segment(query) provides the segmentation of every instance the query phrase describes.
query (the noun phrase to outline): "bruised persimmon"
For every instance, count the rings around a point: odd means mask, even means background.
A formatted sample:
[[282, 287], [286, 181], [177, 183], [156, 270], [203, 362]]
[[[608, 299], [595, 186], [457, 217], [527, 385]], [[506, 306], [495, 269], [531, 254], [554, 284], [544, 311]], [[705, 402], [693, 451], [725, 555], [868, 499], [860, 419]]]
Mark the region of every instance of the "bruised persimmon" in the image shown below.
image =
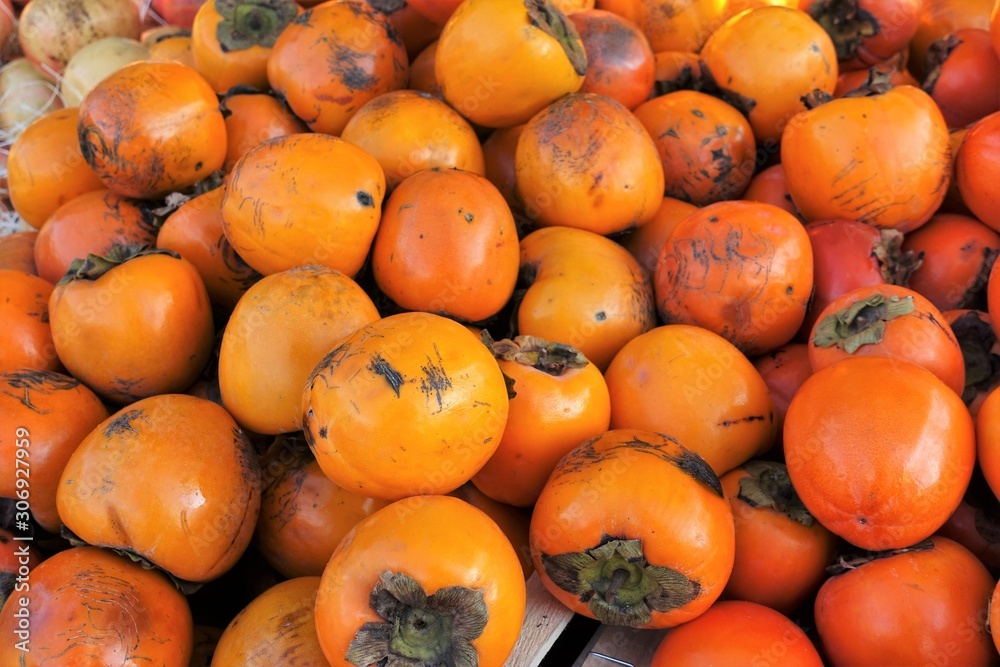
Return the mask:
[[580, 35], [587, 57], [587, 69], [584, 82], [579, 91], [601, 94], [616, 100], [628, 109], [634, 109], [649, 97], [653, 89], [655, 70], [654, 55], [644, 34], [635, 24], [613, 13], [596, 9], [587, 9], [571, 13], [569, 17]]

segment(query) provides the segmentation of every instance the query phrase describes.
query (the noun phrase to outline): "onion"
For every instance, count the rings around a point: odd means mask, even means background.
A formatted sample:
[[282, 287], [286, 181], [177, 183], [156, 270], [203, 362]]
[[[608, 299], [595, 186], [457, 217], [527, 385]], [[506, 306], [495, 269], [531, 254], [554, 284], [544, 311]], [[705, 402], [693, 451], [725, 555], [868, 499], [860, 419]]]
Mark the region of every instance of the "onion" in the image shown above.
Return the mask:
[[42, 72], [25, 58], [19, 58], [5, 65], [0, 71], [0, 143], [11, 144], [31, 122], [51, 111], [63, 108], [64, 104], [56, 86], [55, 80]]
[[78, 106], [86, 95], [103, 79], [126, 65], [149, 57], [149, 49], [138, 41], [122, 37], [107, 37], [88, 44], [75, 53], [66, 66], [60, 85], [60, 89], [67, 107]]
[[130, 0], [31, 0], [20, 16], [19, 39], [26, 56], [45, 70], [60, 75], [71, 57], [82, 47], [104, 37], [117, 36], [138, 39], [142, 30], [142, 24], [137, 6]]

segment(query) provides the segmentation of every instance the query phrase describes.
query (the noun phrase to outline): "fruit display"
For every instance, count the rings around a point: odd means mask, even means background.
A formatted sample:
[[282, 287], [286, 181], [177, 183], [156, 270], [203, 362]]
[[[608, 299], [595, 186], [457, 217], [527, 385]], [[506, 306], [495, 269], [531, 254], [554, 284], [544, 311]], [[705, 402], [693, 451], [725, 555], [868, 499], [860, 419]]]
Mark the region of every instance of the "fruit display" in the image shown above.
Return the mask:
[[332, 667], [569, 667], [603, 659], [634, 667], [800, 665], [838, 667], [1000, 666], [1000, 0], [0, 0], [0, 667]]

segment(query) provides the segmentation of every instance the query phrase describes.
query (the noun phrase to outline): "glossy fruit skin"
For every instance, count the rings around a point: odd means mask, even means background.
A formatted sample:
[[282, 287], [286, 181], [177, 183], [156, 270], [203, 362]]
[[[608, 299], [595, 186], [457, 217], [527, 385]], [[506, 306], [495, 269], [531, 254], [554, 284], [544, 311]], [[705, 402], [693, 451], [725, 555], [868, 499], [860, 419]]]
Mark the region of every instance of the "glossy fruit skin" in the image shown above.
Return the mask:
[[828, 34], [804, 12], [786, 7], [761, 7], [732, 18], [711, 35], [701, 51], [701, 57], [714, 78], [727, 91], [755, 102], [748, 116], [759, 146], [769, 151], [777, 148], [786, 125], [795, 114], [805, 110], [801, 97], [817, 89], [831, 94], [835, 89], [838, 73], [836, 50]]
[[994, 183], [997, 176], [997, 160], [1000, 155], [1000, 112], [996, 112], [976, 122], [965, 135], [955, 156], [955, 177], [962, 200], [975, 217], [996, 231], [1000, 232], [1000, 198], [989, 184]]
[[[29, 589], [16, 595], [26, 599], [30, 617], [30, 651], [17, 650], [15, 641], [7, 641], [0, 645], [0, 663], [6, 667], [17, 665], [36, 667], [46, 664], [76, 665], [153, 664], [169, 667], [189, 667], [193, 642], [191, 613], [187, 600], [162, 573], [147, 569], [123, 556], [84, 545], [60, 552], [48, 558], [31, 571]], [[18, 627], [17, 611], [26, 607], [14, 603], [5, 605], [0, 613], [0, 627], [6, 636], [15, 638]]]
[[497, 314], [511, 298], [517, 282], [520, 255], [515, 220], [501, 194], [485, 177], [461, 170], [433, 168], [421, 171], [403, 181], [389, 197], [373, 246], [371, 266], [375, 281], [384, 294], [404, 309], [431, 312], [468, 322], [483, 321]]
[[[917, 229], [933, 215], [944, 199], [950, 179], [950, 150], [947, 124], [931, 97], [915, 87], [903, 86], [875, 96], [837, 99], [795, 116], [788, 124], [781, 143], [781, 161], [785, 168], [787, 185], [793, 201], [806, 220], [840, 219], [858, 220], [874, 226], [894, 228], [904, 233]], [[824, 155], [826, 159], [814, 160], [814, 155]]]
[[314, 616], [315, 601], [320, 582], [319, 576], [304, 576], [286, 580], [272, 587], [257, 597], [232, 620], [220, 638], [211, 662], [212, 667], [234, 667], [241, 665], [248, 667], [263, 667], [273, 665], [326, 665], [316, 632]]
[[225, 117], [225, 122], [227, 137], [227, 154], [222, 169], [227, 173], [231, 172], [238, 160], [250, 150], [260, 144], [271, 139], [308, 132], [307, 126], [288, 109], [287, 105], [271, 94], [247, 93], [227, 95], [222, 102], [222, 108], [228, 113]]
[[443, 496], [416, 496], [393, 503], [360, 522], [343, 541], [324, 571], [316, 603], [316, 624], [321, 646], [331, 665], [347, 667], [350, 663], [342, 659], [359, 628], [365, 623], [384, 621], [369, 606], [370, 591], [384, 572], [404, 573], [417, 581], [428, 595], [447, 587], [458, 586], [481, 590], [488, 612], [488, 620], [481, 634], [472, 642], [480, 667], [501, 667], [511, 651], [520, 632], [526, 597], [523, 574], [512, 546], [498, 526], [481, 511], [459, 499]]
[[915, 77], [922, 80], [926, 74], [926, 57], [929, 46], [936, 40], [960, 29], [971, 28], [989, 30], [991, 10], [995, 4], [994, 0], [924, 0], [918, 19], [918, 24], [916, 32], [908, 45], [909, 55], [907, 65]]
[[408, 88], [415, 91], [428, 94], [440, 100], [444, 99], [436, 77], [436, 55], [438, 42], [436, 39], [414, 57], [410, 65]]
[[66, 275], [74, 259], [85, 258], [90, 254], [105, 255], [115, 245], [124, 244], [153, 245], [158, 234], [150, 214], [139, 207], [137, 201], [127, 199], [108, 190], [101, 189], [82, 194], [56, 209], [40, 232], [34, 247], [35, 262], [40, 277], [55, 285]]
[[765, 661], [772, 660], [789, 667], [822, 667], [823, 663], [818, 652], [804, 631], [787, 617], [772, 609], [752, 602], [732, 601], [719, 601], [699, 617], [671, 631], [659, 644], [651, 662], [651, 667], [693, 667], [712, 664], [776, 664]]
[[586, 551], [610, 539], [640, 540], [646, 561], [651, 565], [671, 568], [687, 579], [700, 584], [695, 596], [681, 605], [662, 611], [652, 610], [644, 628], [670, 628], [699, 616], [716, 601], [732, 571], [735, 542], [732, 513], [715, 476], [698, 457], [670, 436], [637, 429], [612, 430], [582, 444], [560, 461], [542, 492], [533, 510], [530, 531], [532, 557], [546, 589], [567, 607], [583, 615], [595, 617], [586, 601], [554, 584], [545, 567], [545, 557]]
[[976, 418], [976, 427], [977, 459], [990, 487], [995, 495], [1000, 499], [1000, 416], [1000, 390], [994, 388], [983, 402]]
[[412, 67], [414, 58], [430, 44], [437, 40], [443, 28], [443, 24], [431, 20], [417, 11], [411, 3], [407, 2], [398, 9], [388, 14], [389, 23], [399, 36], [406, 50], [409, 59]]
[[681, 323], [701, 326], [726, 338], [747, 355], [759, 355], [777, 348], [791, 340], [802, 323], [813, 286], [812, 251], [808, 236], [799, 221], [788, 212], [768, 204], [740, 201], [724, 201], [704, 207], [679, 223], [661, 250], [654, 279], [654, 286], [658, 310], [662, 321], [668, 324]]
[[[321, 134], [296, 134], [267, 141], [252, 149], [239, 160], [232, 171], [222, 206], [224, 230], [229, 241], [248, 264], [264, 275], [310, 264], [324, 265], [353, 277], [362, 267], [379, 223], [385, 188], [384, 173], [375, 158], [341, 139]], [[332, 177], [331, 165], [339, 176]]]
[[664, 176], [656, 145], [638, 119], [623, 106], [610, 98], [590, 93], [569, 94], [554, 102], [532, 118], [519, 138], [515, 156], [517, 192], [524, 203], [527, 216], [538, 225], [574, 227], [604, 235], [643, 225], [653, 217], [664, 195]]
[[55, 371], [62, 367], [53, 344], [53, 334], [50, 325], [49, 298], [52, 292], [52, 285], [43, 279], [17, 270], [0, 270], [0, 288], [5, 296], [0, 303], [0, 317], [5, 324], [0, 330], [0, 373], [21, 369]]
[[32, 275], [37, 275], [37, 268], [34, 262], [34, 245], [37, 239], [38, 232], [23, 231], [14, 233], [0, 239], [0, 270], [17, 270]]
[[273, 434], [292, 432], [302, 429], [302, 390], [310, 374], [323, 357], [358, 329], [380, 318], [376, 307], [358, 284], [338, 271], [319, 266], [307, 266], [270, 275], [255, 284], [237, 304], [225, 328], [219, 353], [219, 385], [223, 404], [240, 424], [258, 433]]
[[837, 55], [844, 70], [865, 68], [882, 62], [904, 49], [917, 30], [923, 0], [852, 0], [848, 3], [841, 3], [831, 0], [803, 0], [799, 6], [810, 13], [832, 36], [837, 46]]
[[[240, 558], [251, 538], [260, 507], [260, 470], [248, 438], [224, 409], [210, 401], [181, 394], [163, 394], [135, 402], [106, 419], [81, 442], [64, 469], [57, 495], [58, 514], [66, 526], [89, 544], [129, 549], [185, 581], [210, 581], [227, 571]], [[136, 498], [169, 498], [170, 503], [136, 503]]]
[[572, 13], [569, 17], [579, 33], [588, 59], [585, 79], [580, 91], [604, 95], [614, 99], [629, 109], [634, 109], [648, 99], [653, 89], [655, 69], [654, 55], [645, 36], [635, 24], [610, 12], [596, 9], [588, 9]]
[[661, 249], [673, 230], [683, 218], [695, 212], [698, 207], [682, 200], [669, 197], [664, 197], [653, 218], [647, 223], [628, 232], [623, 236], [617, 239], [640, 264], [650, 277], [655, 273], [657, 260]]
[[11, 203], [22, 218], [36, 229], [41, 229], [53, 212], [60, 206], [84, 193], [105, 188], [97, 175], [84, 160], [77, 137], [78, 107], [49, 112], [27, 127], [10, 146], [6, 174]]
[[597, 0], [597, 8], [618, 14], [637, 24], [647, 37], [654, 53], [666, 51], [683, 51], [698, 52], [711, 34], [719, 28], [725, 19], [725, 4], [708, 0], [682, 0], [678, 2], [671, 0]]
[[224, 186], [194, 197], [175, 210], [162, 224], [156, 237], [156, 247], [172, 250], [194, 265], [203, 281], [212, 303], [228, 311], [232, 310], [247, 290], [261, 278], [236, 252], [225, 236], [221, 212], [221, 206], [225, 191]]
[[38, 524], [53, 534], [57, 534], [61, 525], [56, 506], [56, 493], [60, 477], [68, 460], [78, 445], [96, 426], [107, 418], [108, 412], [97, 396], [78, 381], [63, 374], [39, 371], [17, 370], [0, 374], [0, 424], [4, 430], [0, 434], [0, 456], [10, 463], [0, 476], [0, 498], [18, 498], [18, 491], [29, 490], [31, 515]]
[[484, 175], [501, 193], [513, 211], [522, 212], [523, 205], [516, 190], [516, 149], [520, 136], [526, 125], [522, 124], [510, 127], [495, 129], [482, 143], [484, 162]]
[[986, 569], [967, 549], [948, 539], [933, 537], [933, 548], [890, 556], [872, 561], [828, 580], [819, 591], [815, 604], [816, 625], [830, 665], [860, 667], [894, 664], [923, 664], [943, 661], [957, 665], [996, 665], [999, 659], [984, 623], [988, 617], [987, 604], [996, 583]]
[[530, 512], [495, 500], [481, 492], [473, 483], [469, 482], [448, 494], [464, 501], [479, 509], [489, 516], [501, 529], [507, 537], [516, 552], [526, 580], [534, 573], [534, 566], [531, 558], [529, 538]]
[[96, 280], [79, 279], [57, 286], [48, 301], [55, 350], [70, 373], [105, 399], [122, 404], [157, 394], [182, 391], [192, 384], [208, 360], [213, 340], [213, 320], [207, 291], [196, 269], [186, 260], [163, 254], [136, 257], [115, 267]]
[[517, 312], [518, 332], [570, 345], [578, 349], [603, 372], [616, 353], [632, 338], [651, 329], [655, 324], [655, 312], [649, 280], [642, 268], [628, 252], [610, 240], [585, 230], [552, 226], [535, 231], [521, 240], [521, 271], [528, 274], [531, 279]]
[[961, 29], [931, 46], [931, 54], [937, 49], [943, 49], [947, 54], [939, 66], [928, 73], [922, 89], [930, 94], [938, 105], [950, 128], [964, 127], [1000, 109], [1000, 56], [993, 52], [988, 31], [980, 29]]
[[483, 176], [485, 172], [482, 148], [474, 130], [462, 116], [437, 97], [411, 90], [399, 90], [380, 95], [363, 106], [352, 117], [340, 135], [344, 140], [359, 147], [378, 160], [386, 175], [387, 190], [392, 191], [403, 181], [421, 170], [431, 168], [463, 170]]
[[700, 327], [678, 324], [658, 327], [633, 339], [622, 348], [604, 373], [611, 399], [611, 429], [629, 428], [668, 433], [707, 461], [719, 476], [752, 457], [768, 450], [774, 441], [776, 430], [774, 407], [765, 383], [748, 359], [726, 340]]
[[752, 177], [741, 199], [771, 204], [799, 217], [799, 213], [794, 204], [788, 191], [783, 166], [779, 163], [763, 169]]
[[754, 135], [749, 123], [737, 109], [719, 99], [696, 91], [680, 90], [651, 99], [635, 110], [635, 114], [654, 140], [665, 174], [665, 195], [687, 201], [697, 206], [704, 206], [719, 201], [739, 198], [746, 188], [755, 169], [757, 155]]
[[933, 534], [959, 505], [971, 477], [975, 458], [975, 437], [973, 421], [960, 397], [929, 371], [906, 361], [876, 357], [849, 358], [813, 374], [800, 388], [789, 407], [784, 426], [784, 452], [790, 478], [807, 509], [832, 532], [863, 549], [882, 550], [907, 547]]
[[222, 167], [226, 153], [225, 125], [214, 91], [195, 70], [172, 61], [141, 61], [127, 66], [108, 76], [89, 93], [80, 106], [78, 128], [81, 150], [86, 161], [108, 188], [121, 195], [138, 198], [154, 198], [188, 187]]
[[393, 315], [363, 327], [348, 337], [314, 368], [302, 394], [303, 429], [321, 467], [333, 481], [347, 490], [393, 501], [417, 493], [448, 493], [472, 478], [498, 447], [508, 413], [507, 387], [492, 353], [463, 325], [435, 314], [410, 312]]
[[[354, 112], [367, 102], [380, 94], [405, 87], [408, 71], [408, 60], [405, 48], [382, 14], [363, 2], [348, 0], [344, 2], [325, 2], [300, 14], [278, 37], [267, 63], [267, 77], [272, 89], [284, 97], [292, 110], [314, 132], [339, 135]], [[312, 66], [302, 66], [306, 61]]]
[[[960, 397], [965, 388], [965, 366], [961, 348], [953, 332], [940, 311], [924, 297], [910, 289], [893, 285], [878, 285], [853, 290], [834, 300], [820, 313], [810, 336], [809, 357], [814, 372], [832, 365], [848, 357], [879, 356], [904, 360], [922, 366], [933, 373]], [[836, 345], [823, 346], [817, 336], [825, 318], [875, 296], [880, 296], [887, 300], [912, 298], [913, 311], [887, 321], [880, 342], [862, 345], [853, 353]]]
[[534, 0], [472, 0], [462, 3], [447, 21], [438, 42], [435, 64], [436, 77], [445, 100], [471, 122], [487, 127], [506, 127], [524, 123], [551, 103], [564, 95], [578, 91], [585, 80], [586, 61], [581, 40], [571, 22], [557, 10], [551, 20], [559, 23], [574, 54], [572, 59], [560, 41], [534, 23], [528, 12], [538, 12], [537, 20], [544, 20], [543, 12], [554, 9], [550, 3]]
[[800, 387], [813, 372], [809, 359], [808, 346], [804, 343], [792, 342], [756, 359], [752, 362], [766, 385], [774, 406], [776, 433], [775, 447], [780, 452], [784, 421], [790, 402]]

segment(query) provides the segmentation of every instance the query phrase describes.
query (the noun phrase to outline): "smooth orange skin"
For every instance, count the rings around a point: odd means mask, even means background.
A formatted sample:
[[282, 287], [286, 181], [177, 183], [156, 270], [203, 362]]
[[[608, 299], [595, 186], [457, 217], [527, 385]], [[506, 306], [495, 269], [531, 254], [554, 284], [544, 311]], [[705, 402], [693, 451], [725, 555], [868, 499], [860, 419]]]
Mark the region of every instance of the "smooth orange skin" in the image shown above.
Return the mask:
[[724, 337], [749, 356], [764, 354], [785, 344], [793, 338], [804, 320], [813, 287], [812, 247], [808, 235], [800, 221], [783, 209], [768, 204], [736, 200], [712, 204], [685, 218], [677, 225], [661, 251], [653, 281], [658, 310], [662, 321], [668, 324], [678, 323], [698, 325]]
[[1000, 389], [994, 388], [983, 402], [976, 418], [976, 430], [977, 460], [990, 487], [996, 496], [1000, 499]]
[[934, 537], [932, 550], [912, 552], [875, 560], [841, 575], [831, 577], [819, 591], [815, 604], [816, 626], [824, 647], [828, 665], [832, 667], [867, 667], [910, 664], [994, 665], [1000, 661], [985, 625], [990, 613], [986, 607], [996, 583], [985, 567], [966, 549], [946, 538]]
[[975, 217], [996, 231], [1000, 232], [1000, 196], [992, 185], [1000, 175], [997, 168], [1000, 158], [1000, 112], [996, 112], [976, 122], [965, 135], [955, 156], [955, 175], [961, 199]]
[[[447, 22], [439, 39], [435, 61], [436, 77], [445, 100], [471, 122], [487, 127], [507, 127], [524, 123], [557, 99], [579, 90], [585, 78], [585, 71], [577, 72], [560, 43], [539, 28], [532, 26], [523, 0], [467, 0], [460, 5]], [[577, 34], [574, 39], [583, 47]]]
[[287, 578], [320, 576], [343, 537], [360, 521], [389, 503], [385, 501], [351, 493], [336, 485], [324, 474], [315, 460], [298, 462], [285, 468], [273, 482], [264, 488], [255, 536], [256, 546], [268, 563]]
[[587, 603], [553, 583], [541, 563], [542, 553], [551, 556], [588, 550], [602, 544], [606, 537], [640, 540], [648, 564], [671, 568], [701, 585], [698, 595], [685, 605], [663, 612], [652, 610], [650, 622], [640, 627], [652, 629], [672, 627], [697, 617], [717, 600], [732, 571], [735, 540], [731, 509], [724, 497], [664, 456], [626, 444], [635, 438], [652, 444], [668, 456], [684, 456], [685, 450], [671, 436], [637, 429], [612, 430], [582, 445], [558, 464], [534, 507], [530, 529], [532, 556], [543, 584], [554, 597], [576, 613], [594, 618]]
[[922, 254], [922, 262], [909, 278], [908, 286], [926, 298], [941, 311], [968, 308], [985, 287], [987, 261], [991, 254], [1000, 251], [1000, 232], [993, 230], [973, 217], [943, 213], [932, 217], [930, 221], [904, 238], [902, 249]]
[[482, 147], [484, 159], [484, 175], [501, 193], [513, 211], [522, 211], [523, 206], [516, 189], [516, 147], [526, 125], [522, 124], [510, 127], [494, 130], [482, 143]]
[[727, 2], [719, 0], [635, 0], [596, 0], [597, 8], [618, 14], [638, 25], [644, 32], [654, 52], [669, 51], [683, 51], [698, 52], [712, 33], [720, 27], [725, 19], [724, 10]]
[[928, 370], [906, 361], [877, 357], [849, 358], [813, 374], [793, 397], [786, 416], [783, 437], [785, 458], [791, 480], [806, 508], [832, 532], [863, 549], [880, 550], [907, 547], [933, 534], [957, 508], [970, 481], [975, 461], [975, 435], [973, 421], [961, 398]]
[[766, 168], [752, 177], [741, 199], [748, 201], [754, 201], [774, 205], [798, 217], [799, 213], [792, 200], [787, 188], [783, 166], [779, 163]]
[[686, 325], [667, 325], [638, 336], [623, 347], [604, 374], [611, 398], [611, 429], [631, 428], [668, 433], [706, 460], [719, 476], [772, 447], [776, 432], [774, 409], [766, 384], [748, 359], [726, 340], [702, 328]]
[[838, 73], [837, 56], [833, 42], [823, 28], [804, 12], [788, 7], [768, 6], [751, 10], [728, 21], [710, 36], [701, 51], [701, 57], [714, 78], [726, 90], [757, 102], [747, 115], [759, 146], [769, 151], [777, 148], [786, 126], [792, 117], [806, 109], [801, 97], [817, 89], [831, 94], [835, 89]]
[[644, 34], [635, 24], [612, 13], [602, 10], [591, 9], [576, 11], [569, 17], [579, 32], [588, 59], [586, 76], [580, 91], [604, 95], [617, 101], [628, 109], [635, 109], [649, 97], [653, 89], [655, 70], [654, 55]]
[[994, 4], [989, 17], [989, 29], [992, 47], [995, 53], [1000, 57], [1000, 7], [996, 4]]
[[147, 42], [149, 50], [149, 60], [171, 60], [194, 69], [195, 65], [192, 47], [192, 39], [189, 31], [185, 33], [181, 33], [164, 36], [151, 42]]
[[697, 206], [703, 206], [722, 200], [738, 199], [747, 187], [755, 170], [757, 155], [753, 131], [748, 121], [738, 110], [719, 99], [697, 91], [680, 90], [653, 99], [639, 106], [634, 112], [655, 142], [665, 176], [665, 195], [687, 201]]
[[[814, 372], [830, 366], [848, 357], [876, 356], [907, 361], [926, 368], [960, 396], [965, 388], [965, 365], [962, 350], [953, 332], [941, 312], [931, 302], [912, 290], [894, 285], [887, 284], [859, 288], [842, 295], [827, 305], [819, 315], [809, 337], [809, 360]], [[900, 316], [886, 323], [881, 343], [861, 345], [852, 355], [836, 346], [820, 347], [815, 342], [817, 329], [825, 318], [876, 294], [882, 295], [887, 299], [913, 297], [914, 310], [909, 314]]]
[[387, 189], [391, 191], [407, 178], [422, 170], [431, 168], [454, 169], [485, 175], [482, 147], [474, 130], [463, 117], [441, 100], [430, 95], [410, 90], [388, 92], [372, 100], [358, 110], [345, 127], [341, 135], [344, 140], [357, 146], [378, 160], [386, 176]]
[[920, 80], [924, 79], [927, 50], [934, 41], [959, 29], [974, 28], [989, 30], [990, 24], [990, 14], [995, 4], [995, 0], [924, 0], [918, 18], [917, 30], [908, 43], [909, 56], [907, 62], [909, 70]]
[[531, 558], [529, 538], [530, 512], [495, 500], [486, 495], [475, 486], [471, 481], [448, 494], [460, 499], [481, 510], [497, 524], [507, 537], [516, 552], [526, 580], [534, 573], [534, 566]]
[[789, 403], [803, 383], [813, 373], [809, 358], [809, 352], [807, 344], [792, 342], [765, 355], [755, 358], [752, 362], [767, 386], [774, 405], [776, 428], [776, 445], [780, 445], [785, 417]]
[[225, 126], [215, 92], [195, 70], [173, 61], [141, 61], [129, 65], [108, 76], [89, 93], [80, 106], [78, 132], [84, 157], [107, 187], [121, 195], [138, 198], [155, 198], [190, 186], [222, 167], [226, 152]]
[[669, 197], [664, 197], [659, 208], [653, 218], [647, 223], [628, 232], [618, 240], [640, 264], [651, 278], [655, 271], [660, 251], [676, 226], [683, 218], [695, 212], [698, 207], [682, 200]]
[[582, 442], [599, 435], [609, 428], [611, 407], [607, 386], [599, 369], [591, 363], [582, 368], [571, 368], [556, 376], [516, 361], [499, 360], [499, 365], [506, 375], [514, 380], [516, 396], [511, 400], [507, 424], [497, 450], [483, 468], [472, 478], [472, 482], [487, 495], [501, 502], [523, 507], [533, 505], [552, 471], [561, 458]]
[[165, 255], [151, 255], [128, 260], [96, 280], [77, 280], [55, 287], [49, 300], [49, 311], [55, 350], [70, 373], [104, 399], [123, 404], [157, 394], [182, 391], [193, 383], [208, 360], [213, 345], [213, 321], [208, 295], [200, 276], [190, 262]]
[[482, 321], [498, 313], [511, 298], [517, 282], [519, 263], [519, 247], [514, 217], [499, 191], [484, 177], [470, 172], [434, 168], [418, 172], [401, 183], [388, 199], [372, 250], [371, 268], [379, 288], [398, 305], [406, 309], [432, 312], [468, 322]]
[[417, 12], [432, 21], [439, 24], [444, 25], [459, 6], [463, 0], [414, 0], [407, 3]]
[[0, 319], [4, 324], [0, 329], [0, 373], [21, 369], [55, 371], [62, 367], [53, 344], [53, 337], [50, 325], [48, 301], [53, 289], [52, 285], [43, 279], [18, 270], [0, 270], [0, 291], [4, 296], [0, 301]]
[[997, 262], [995, 262], [988, 279], [987, 290], [987, 296], [988, 312], [991, 313], [991, 324], [999, 339], [1000, 337], [1000, 269]]
[[[893, 87], [907, 85], [920, 87], [921, 82], [905, 69], [905, 61], [900, 57], [891, 59], [882, 63], [874, 65], [878, 71], [889, 75], [889, 82]], [[859, 70], [841, 71], [838, 77], [837, 84], [832, 96], [838, 98], [843, 97], [847, 93], [865, 84], [869, 73], [869, 69], [857, 69]]]
[[327, 354], [358, 329], [379, 319], [379, 313], [370, 298], [353, 280], [337, 271], [320, 266], [308, 266], [271, 275], [256, 283], [237, 304], [225, 328], [219, 354], [219, 384], [223, 404], [240, 424], [258, 433], [275, 434], [296, 431], [302, 428], [302, 391], [312, 370]]
[[274, 665], [305, 665], [321, 667], [329, 664], [323, 654], [316, 631], [314, 608], [320, 582], [320, 576], [302, 576], [284, 581], [272, 587], [257, 597], [233, 618], [220, 638], [211, 663], [212, 667], [270, 667]]
[[[785, 168], [786, 182], [793, 201], [806, 220], [835, 219], [859, 220], [880, 228], [894, 228], [904, 233], [914, 230], [927, 221], [942, 203], [950, 180], [951, 159], [947, 124], [932, 98], [921, 90], [911, 86], [902, 86], [877, 96], [834, 100], [796, 116], [787, 125], [781, 144], [781, 161]], [[824, 155], [827, 159], [815, 160], [815, 155]]]
[[34, 248], [34, 260], [40, 277], [54, 284], [64, 277], [75, 259], [85, 259], [89, 254], [104, 255], [118, 244], [154, 245], [157, 235], [156, 228], [135, 202], [107, 190], [102, 189], [83, 194], [60, 206], [49, 218], [37, 237]]
[[[418, 12], [414, 6], [407, 2], [399, 9], [389, 14], [389, 23], [397, 33], [405, 48], [412, 67], [414, 58], [438, 38], [443, 27], [441, 23], [435, 22]], [[411, 84], [412, 82], [412, 69], [411, 71]]]
[[407, 79], [409, 64], [405, 48], [382, 14], [365, 3], [353, 0], [325, 2], [305, 11], [282, 31], [271, 51], [266, 68], [270, 87], [284, 97], [292, 110], [314, 132], [339, 135], [353, 114], [366, 103], [383, 93], [403, 88]]
[[516, 187], [529, 219], [540, 226], [567, 226], [606, 235], [645, 224], [655, 215], [664, 194], [664, 173], [656, 145], [638, 119], [622, 105], [610, 98], [590, 93], [565, 95], [529, 121], [519, 139], [515, 155]]
[[436, 77], [436, 55], [438, 43], [436, 39], [417, 55], [413, 59], [410, 66], [410, 72], [408, 88], [415, 91], [429, 94], [439, 99], [444, 99]]
[[411, 312], [393, 315], [368, 325], [348, 337], [315, 368], [302, 393], [303, 430], [325, 474], [346, 490], [393, 501], [419, 493], [448, 493], [469, 480], [486, 462], [498, 446], [508, 415], [507, 387], [492, 353], [463, 325], [438, 315]]
[[[4, 667], [40, 667], [44, 665], [127, 665], [147, 663], [170, 667], [188, 667], [193, 647], [192, 616], [187, 600], [162, 573], [147, 569], [125, 557], [106, 550], [83, 546], [56, 553], [31, 571], [29, 590], [14, 595], [27, 598], [30, 617], [30, 651], [17, 650], [14, 640], [0, 643], [0, 664]], [[6, 604], [0, 612], [0, 628], [6, 637], [16, 637], [18, 604]]]
[[227, 411], [212, 402], [181, 394], [161, 394], [132, 404], [111, 416], [84, 438], [65, 466], [56, 497], [60, 519], [71, 531], [90, 544], [131, 550], [182, 580], [202, 582], [217, 578], [234, 565], [250, 542], [260, 509], [260, 470], [250, 442]]
[[0, 239], [0, 270], [17, 270], [32, 275], [37, 275], [37, 268], [34, 261], [34, 247], [39, 232], [25, 232], [11, 234]]
[[[27, 488], [30, 496], [30, 510], [37, 523], [53, 534], [58, 534], [61, 523], [56, 509], [56, 493], [60, 477], [68, 459], [79, 444], [108, 414], [100, 399], [77, 380], [58, 373], [19, 370], [0, 373], [0, 458], [11, 463], [0, 473], [0, 497], [17, 498], [18, 488]], [[19, 449], [27, 449], [26, 465], [15, 465]], [[29, 442], [26, 448], [17, 447], [18, 440]], [[17, 435], [20, 428], [27, 429], [27, 434]]]
[[779, 664], [785, 667], [823, 667], [823, 661], [809, 638], [801, 628], [783, 614], [760, 604], [738, 601], [720, 601], [699, 617], [671, 631], [660, 643], [649, 667], [702, 667], [706, 665], [750, 665]]
[[354, 277], [363, 266], [380, 221], [382, 201], [386, 190], [384, 173], [375, 158], [341, 139], [323, 134], [296, 134], [267, 141], [250, 150], [236, 164], [230, 176], [222, 207], [224, 229], [227, 239], [248, 264], [264, 275], [312, 264], [323, 265]]
[[988, 31], [980, 29], [961, 29], [951, 34], [961, 42], [948, 56], [941, 67], [940, 74], [933, 86], [926, 88], [940, 108], [949, 127], [954, 128], [964, 127], [1000, 109], [1000, 56], [993, 52]]
[[807, 527], [792, 519], [784, 513], [767, 507], [755, 507], [739, 498], [740, 479], [750, 475], [740, 466], [721, 477], [724, 492], [731, 505], [734, 519], [736, 541], [734, 565], [732, 574], [722, 595], [723, 599], [746, 601], [766, 606], [786, 615], [792, 614], [813, 595], [827, 577], [826, 568], [834, 562], [839, 544], [837, 538], [818, 521]]
[[11, 202], [18, 214], [33, 227], [41, 229], [55, 209], [86, 192], [104, 189], [101, 180], [84, 159], [77, 136], [78, 107], [50, 111], [23, 130], [11, 145], [7, 161], [7, 186]]
[[246, 291], [261, 278], [234, 250], [224, 234], [221, 210], [221, 204], [226, 190], [222, 186], [192, 198], [172, 213], [162, 224], [156, 237], [156, 247], [175, 251], [195, 266], [205, 285], [211, 302], [231, 311]]
[[307, 126], [289, 110], [285, 104], [269, 94], [238, 94], [225, 97], [224, 106], [230, 113], [225, 119], [227, 138], [227, 155], [222, 168], [226, 173], [231, 172], [237, 161], [251, 149], [268, 140], [308, 132]]
[[352, 639], [364, 623], [384, 621], [369, 606], [370, 592], [381, 574], [387, 571], [406, 574], [418, 582], [428, 595], [446, 587], [459, 586], [481, 590], [488, 612], [488, 620], [481, 635], [471, 643], [478, 653], [479, 667], [499, 667], [504, 664], [519, 635], [525, 610], [526, 591], [521, 568], [513, 548], [501, 529], [483, 512], [459, 499], [445, 496], [416, 496], [393, 503], [359, 523], [343, 541], [323, 573], [316, 602], [316, 626], [323, 652], [334, 667], [350, 667], [343, 658]]
[[575, 347], [603, 372], [616, 354], [629, 340], [655, 327], [655, 312], [649, 280], [639, 264], [625, 249], [608, 239], [588, 231], [563, 227], [549, 227], [533, 232], [521, 240], [521, 270], [535, 274], [526, 291], [517, 312], [519, 334], [535, 336]]

